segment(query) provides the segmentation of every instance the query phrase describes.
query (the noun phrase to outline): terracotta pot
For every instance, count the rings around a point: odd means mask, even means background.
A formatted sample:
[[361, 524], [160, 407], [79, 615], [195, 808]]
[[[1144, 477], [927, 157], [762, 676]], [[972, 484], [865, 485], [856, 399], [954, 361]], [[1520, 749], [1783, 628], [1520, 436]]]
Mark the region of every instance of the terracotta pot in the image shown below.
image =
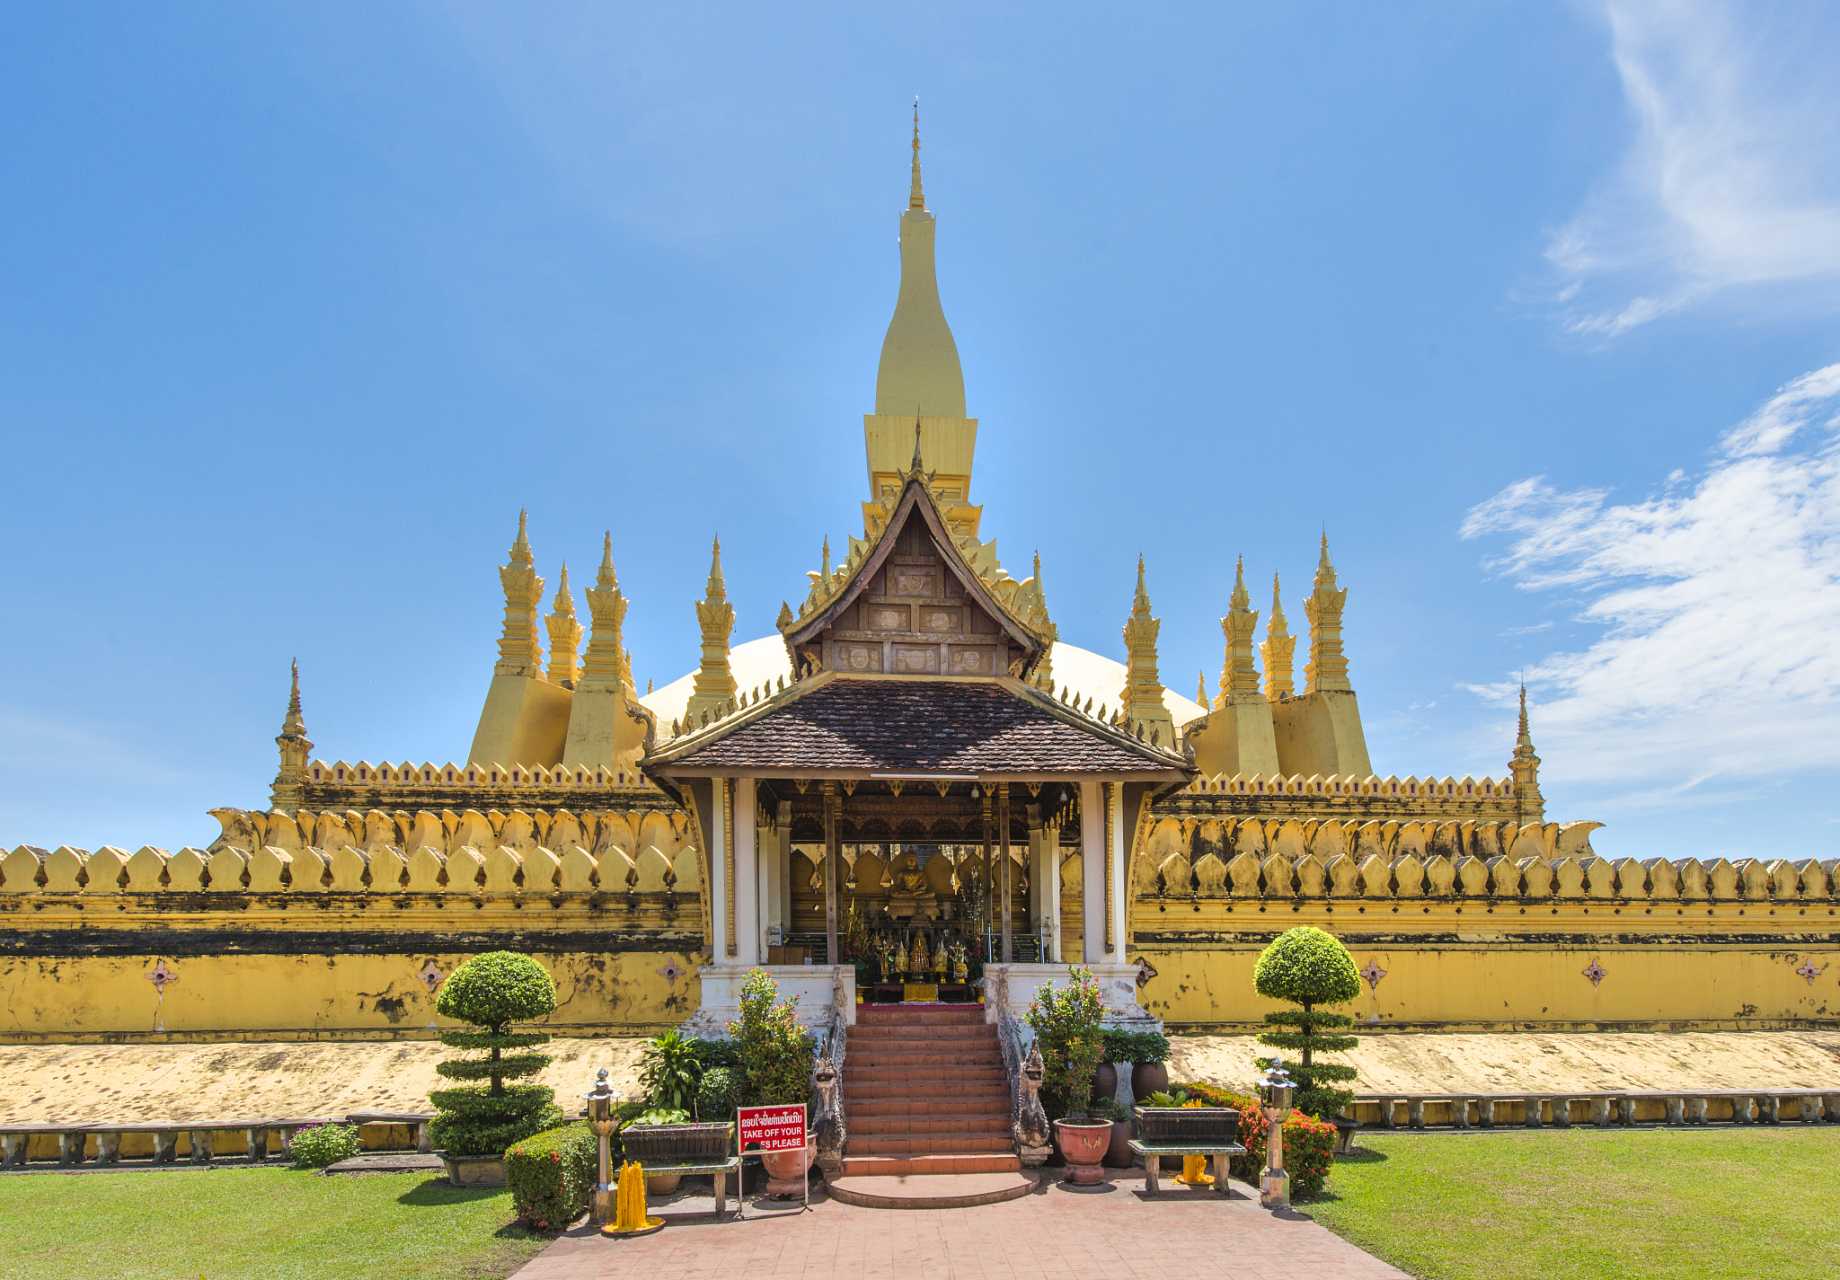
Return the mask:
[[646, 1176], [645, 1181], [647, 1196], [655, 1198], [663, 1198], [674, 1194], [679, 1190], [683, 1175], [671, 1173], [664, 1174], [650, 1174]]
[[1112, 1121], [1112, 1131], [1103, 1162], [1107, 1168], [1126, 1169], [1133, 1167], [1136, 1162], [1136, 1155], [1130, 1148], [1129, 1144], [1133, 1136], [1133, 1123], [1129, 1120]]
[[1115, 1065], [1109, 1062], [1101, 1062], [1095, 1072], [1093, 1090], [1093, 1099], [1116, 1097], [1117, 1074]]
[[1137, 1063], [1132, 1071], [1132, 1088], [1135, 1099], [1140, 1103], [1152, 1093], [1167, 1091], [1169, 1084], [1169, 1075], [1165, 1064], [1153, 1062]]
[[802, 1199], [806, 1194], [808, 1173], [815, 1155], [815, 1141], [809, 1141], [802, 1150], [765, 1152], [761, 1157], [769, 1179], [766, 1190], [768, 1197], [776, 1199]]
[[1068, 1182], [1080, 1185], [1095, 1185], [1103, 1181], [1102, 1161], [1110, 1144], [1114, 1126], [1110, 1121], [1082, 1121], [1056, 1120], [1054, 1126], [1057, 1147], [1068, 1167]]

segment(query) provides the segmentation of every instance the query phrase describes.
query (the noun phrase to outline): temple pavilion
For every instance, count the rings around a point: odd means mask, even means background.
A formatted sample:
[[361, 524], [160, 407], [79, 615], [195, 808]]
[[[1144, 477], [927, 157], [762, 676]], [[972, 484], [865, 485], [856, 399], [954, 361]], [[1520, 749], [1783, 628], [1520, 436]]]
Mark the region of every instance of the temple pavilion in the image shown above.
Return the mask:
[[[1301, 689], [1277, 581], [1262, 634], [1241, 567], [1222, 623], [1223, 660], [1216, 690], [1190, 699], [1163, 686], [1157, 670], [1157, 631], [1141, 558], [1120, 661], [1060, 641], [1037, 558], [1021, 578], [1007, 572], [971, 498], [978, 420], [967, 416], [960, 358], [940, 300], [934, 267], [936, 221], [924, 195], [916, 112], [908, 201], [900, 216], [900, 284], [877, 368], [875, 408], [863, 420], [868, 485], [860, 530], [823, 554], [779, 612], [776, 633], [737, 644], [718, 542], [696, 612], [702, 643], [694, 671], [641, 695], [621, 633], [628, 608], [606, 539], [584, 629], [564, 569], [547, 613], [525, 516], [499, 575], [505, 602], [500, 651], [465, 767], [310, 765], [304, 729], [290, 714], [272, 804], [281, 813], [435, 806], [578, 814], [611, 806], [628, 816], [602, 825], [581, 869], [543, 867], [542, 882], [602, 892], [698, 884], [704, 946], [697, 1020], [721, 1023], [746, 972], [765, 964], [802, 997], [806, 1017], [851, 1020], [858, 998], [1024, 1001], [1073, 961], [1099, 974], [1115, 1021], [1152, 1023], [1136, 997], [1148, 974], [1129, 954], [1133, 900], [1190, 896], [1232, 858], [1298, 853], [1309, 838], [1328, 864], [1364, 822], [1391, 846], [1434, 839], [1407, 820], [1454, 819], [1451, 841], [1487, 841], [1544, 817], [1525, 719], [1508, 780], [1421, 785], [1374, 777], [1341, 638], [1345, 599], [1324, 538], [1312, 590], [1301, 602], [1309, 634]], [[511, 866], [498, 878], [528, 889], [532, 873]]]

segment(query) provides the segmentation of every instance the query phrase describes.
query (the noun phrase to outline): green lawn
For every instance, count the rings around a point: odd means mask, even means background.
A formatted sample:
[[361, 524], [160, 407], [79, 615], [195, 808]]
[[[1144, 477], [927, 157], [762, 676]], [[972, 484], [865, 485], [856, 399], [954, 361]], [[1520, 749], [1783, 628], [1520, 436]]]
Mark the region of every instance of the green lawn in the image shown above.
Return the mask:
[[0, 1177], [0, 1235], [7, 1258], [37, 1280], [145, 1280], [149, 1277], [216, 1280], [385, 1280], [497, 1280], [512, 1273], [548, 1241], [514, 1226], [509, 1191], [454, 1188], [429, 1173], [324, 1176], [284, 1169], [217, 1169], [72, 1174], [25, 1174]]
[[1435, 1135], [1373, 1134], [1360, 1137], [1368, 1152], [1337, 1162], [1324, 1197], [1298, 1207], [1353, 1242], [1426, 1280], [1571, 1280], [1591, 1277], [1684, 1280], [1789, 1280], [1840, 1275], [1840, 1214], [1834, 1211], [1834, 1190], [1840, 1186], [1840, 1128], [1771, 1127], [1739, 1130], [1557, 1131]]

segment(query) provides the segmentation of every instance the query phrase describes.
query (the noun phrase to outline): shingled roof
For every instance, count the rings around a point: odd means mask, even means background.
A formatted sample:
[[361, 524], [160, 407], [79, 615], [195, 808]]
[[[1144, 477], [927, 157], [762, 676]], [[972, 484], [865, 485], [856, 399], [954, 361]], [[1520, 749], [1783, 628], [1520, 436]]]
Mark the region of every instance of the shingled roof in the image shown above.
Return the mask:
[[1012, 776], [1124, 774], [1175, 778], [1189, 769], [1184, 759], [1167, 747], [1138, 742], [1125, 733], [1065, 712], [1037, 691], [1016, 683], [914, 678], [859, 679], [839, 676], [820, 682], [805, 695], [711, 732], [705, 741], [666, 748], [650, 766], [664, 773], [776, 771], [805, 775], [838, 774]]

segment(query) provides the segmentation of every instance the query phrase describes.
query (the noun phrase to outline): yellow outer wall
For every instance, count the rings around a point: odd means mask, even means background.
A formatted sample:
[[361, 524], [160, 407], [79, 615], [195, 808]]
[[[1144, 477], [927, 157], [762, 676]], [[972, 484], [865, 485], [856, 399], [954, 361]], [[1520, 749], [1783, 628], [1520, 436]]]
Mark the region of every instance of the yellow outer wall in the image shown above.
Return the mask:
[[[0, 957], [0, 989], [8, 992], [0, 1041], [34, 1040], [200, 1038], [305, 1038], [355, 1036], [428, 1036], [448, 1021], [435, 1015], [435, 998], [419, 975], [429, 961], [446, 974], [467, 957], [463, 953], [399, 955], [223, 955], [184, 957], [165, 961], [177, 977], [160, 995], [149, 978], [158, 956]], [[559, 1009], [545, 1022], [559, 1034], [655, 1029], [678, 1023], [696, 1009], [700, 993], [692, 959], [683, 952], [537, 955], [558, 984]]]
[[[1354, 945], [1351, 950], [1359, 967], [1375, 962], [1386, 974], [1346, 1009], [1364, 1026], [1430, 1027], [1443, 1030], [1536, 1027], [1763, 1027], [1840, 1020], [1840, 944], [1804, 949], [1716, 945], [1601, 946], [1578, 949], [1525, 946]], [[1145, 1006], [1171, 1024], [1230, 1027], [1257, 1023], [1265, 1012], [1281, 1007], [1253, 994], [1253, 969], [1260, 947], [1250, 944], [1232, 949], [1136, 949], [1158, 972], [1141, 992]], [[1809, 959], [1826, 969], [1812, 984], [1794, 971]], [[1584, 972], [1594, 960], [1605, 975], [1595, 986]]]

